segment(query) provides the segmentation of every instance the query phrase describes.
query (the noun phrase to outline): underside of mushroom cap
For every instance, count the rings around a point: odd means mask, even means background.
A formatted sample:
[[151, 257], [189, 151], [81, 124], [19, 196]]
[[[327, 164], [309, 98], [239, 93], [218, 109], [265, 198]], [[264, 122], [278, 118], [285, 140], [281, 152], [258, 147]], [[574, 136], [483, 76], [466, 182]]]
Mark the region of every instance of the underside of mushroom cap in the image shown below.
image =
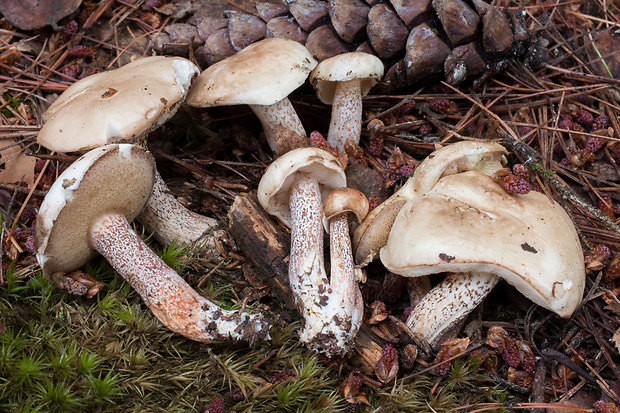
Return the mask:
[[360, 87], [362, 95], [366, 95], [371, 88], [382, 78], [384, 70], [384, 66], [381, 60], [375, 56], [371, 54], [360, 52], [351, 52], [337, 55], [324, 60], [313, 70], [309, 77], [309, 81], [314, 85], [317, 90], [317, 96], [324, 104], [332, 104], [334, 98], [337, 82], [342, 82], [356, 79], [360, 79]]
[[332, 190], [346, 186], [346, 177], [344, 171], [339, 162], [331, 153], [318, 148], [308, 147], [293, 150], [276, 159], [270, 166], [262, 177], [258, 187], [258, 200], [265, 210], [279, 219], [290, 228], [291, 224], [291, 218], [289, 206], [289, 196], [291, 187], [299, 177], [306, 177], [319, 183], [323, 201]]
[[187, 94], [192, 80], [199, 70], [191, 61], [180, 57], [153, 56], [137, 60], [118, 69], [108, 71], [89, 76], [73, 84], [51, 105], [43, 116], [44, 124], [37, 138], [39, 144], [51, 150], [65, 152], [86, 150], [112, 143], [135, 142], [148, 132], [158, 127], [172, 117]]
[[573, 223], [561, 207], [541, 193], [533, 191], [524, 195], [510, 195], [490, 177], [477, 171], [470, 171], [444, 177], [425, 195], [407, 202], [396, 217], [387, 243], [381, 251], [381, 260], [389, 271], [408, 277], [413, 277], [443, 272], [485, 272], [497, 275], [506, 280], [532, 301], [565, 317], [569, 317], [581, 302], [585, 281], [583, 254]]
[[142, 148], [128, 144], [113, 144], [94, 149], [77, 160], [59, 176], [48, 192], [40, 208], [35, 228], [35, 239], [37, 258], [47, 278], [57, 271], [69, 272], [81, 266], [96, 254], [90, 244], [89, 235], [92, 223], [105, 213], [122, 213], [130, 223], [142, 209], [150, 196], [154, 182], [155, 172], [155, 161], [151, 154]]
[[312, 69], [316, 66], [317, 62], [306, 48], [298, 42], [281, 38], [269, 38], [255, 43], [243, 49], [239, 52], [209, 67], [199, 75], [191, 89], [187, 99], [187, 104], [191, 106], [202, 107], [235, 105], [239, 104], [258, 105], [271, 105], [285, 98], [304, 83]]

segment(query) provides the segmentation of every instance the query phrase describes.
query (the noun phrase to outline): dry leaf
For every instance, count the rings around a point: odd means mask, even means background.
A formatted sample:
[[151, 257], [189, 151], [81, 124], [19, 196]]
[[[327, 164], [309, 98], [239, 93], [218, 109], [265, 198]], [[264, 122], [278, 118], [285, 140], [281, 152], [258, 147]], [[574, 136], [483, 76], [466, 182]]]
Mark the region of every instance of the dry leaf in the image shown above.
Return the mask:
[[12, 139], [0, 139], [0, 166], [4, 169], [0, 171], [0, 183], [17, 183], [21, 181], [27, 184], [29, 188], [32, 188], [34, 181], [34, 170], [36, 162], [36, 158], [31, 156], [26, 156], [21, 146], [17, 145], [2, 149], [15, 143]]
[[618, 329], [614, 334], [612, 337], [612, 340], [614, 343], [619, 352], [620, 352], [620, 329]]

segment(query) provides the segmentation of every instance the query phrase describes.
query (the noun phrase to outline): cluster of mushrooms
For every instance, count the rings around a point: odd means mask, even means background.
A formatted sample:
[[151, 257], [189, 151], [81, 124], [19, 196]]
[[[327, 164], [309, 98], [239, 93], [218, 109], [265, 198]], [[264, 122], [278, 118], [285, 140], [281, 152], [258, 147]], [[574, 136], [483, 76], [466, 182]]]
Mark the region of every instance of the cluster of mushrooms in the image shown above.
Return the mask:
[[[496, 143], [462, 141], [437, 150], [421, 163], [408, 183], [368, 215], [368, 200], [361, 192], [347, 187], [345, 171], [337, 158], [326, 150], [310, 147], [306, 132], [287, 96], [309, 78], [322, 102], [333, 106], [327, 142], [342, 152], [347, 140], [357, 144], [361, 136], [362, 96], [383, 76], [383, 63], [372, 55], [353, 51], [317, 63], [307, 49], [294, 41], [274, 38], [258, 42], [202, 71], [186, 59], [178, 57], [146, 57], [118, 69], [87, 77], [68, 88], [47, 110], [37, 142], [54, 152], [88, 151], [61, 174], [50, 189], [40, 209], [36, 225], [37, 258], [46, 277], [55, 279], [78, 268], [98, 253], [104, 256], [118, 273], [132, 285], [159, 320], [169, 329], [199, 342], [268, 340], [270, 323], [260, 314], [224, 310], [197, 293], [153, 252], [130, 227], [135, 218], [161, 243], [198, 244], [206, 253], [218, 256], [217, 238], [226, 235], [215, 220], [189, 211], [170, 194], [157, 171], [152, 155], [144, 147], [145, 136], [171, 118], [182, 103], [197, 107], [248, 104], [261, 121], [269, 146], [278, 157], [267, 169], [257, 188], [260, 205], [290, 229], [289, 282], [304, 324], [299, 339], [310, 348], [330, 356], [344, 354], [351, 348], [364, 316], [364, 304], [358, 283], [364, 280], [362, 267], [378, 257], [388, 270], [406, 277], [416, 277], [430, 289], [410, 315], [407, 324], [418, 337], [435, 347], [456, 331], [460, 324], [502, 277], [534, 302], [566, 318], [580, 305], [585, 282], [583, 255], [575, 229], [564, 209], [540, 192], [510, 195], [492, 177], [504, 167], [506, 150]], [[329, 273], [325, 267], [323, 245], [325, 230], [329, 235]], [[427, 275], [448, 273], [433, 289]], [[357, 223], [352, 239], [350, 222]]]

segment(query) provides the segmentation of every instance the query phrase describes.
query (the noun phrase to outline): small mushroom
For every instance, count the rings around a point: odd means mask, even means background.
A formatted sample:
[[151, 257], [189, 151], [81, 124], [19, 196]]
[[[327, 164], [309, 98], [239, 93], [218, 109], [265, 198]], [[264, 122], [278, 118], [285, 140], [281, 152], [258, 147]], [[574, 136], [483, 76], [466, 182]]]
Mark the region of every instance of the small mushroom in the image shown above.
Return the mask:
[[414, 277], [446, 272], [452, 273], [425, 296], [413, 310], [407, 322], [408, 326], [435, 348], [450, 336], [469, 313], [483, 300], [500, 278], [505, 279], [533, 302], [563, 317], [569, 317], [580, 304], [585, 284], [585, 269], [582, 249], [572, 221], [562, 207], [541, 193], [533, 191], [526, 194], [509, 194], [490, 176], [479, 171], [472, 170], [442, 177], [431, 189], [421, 196], [409, 200], [400, 210], [392, 226], [387, 243], [381, 250], [380, 259], [389, 271], [408, 277]]
[[[185, 58], [153, 56], [137, 60], [120, 68], [89, 76], [73, 84], [48, 108], [43, 117], [44, 124], [37, 137], [37, 142], [50, 150], [61, 152], [83, 151], [113, 143], [137, 143], [151, 131], [159, 127], [173, 116], [184, 100], [193, 79], [198, 73], [198, 68]], [[203, 216], [190, 211], [168, 192], [167, 186], [157, 172], [154, 192], [142, 214], [137, 219], [153, 234], [155, 239], [164, 245], [168, 245], [175, 240], [183, 246], [199, 239], [206, 233], [221, 237], [223, 233], [215, 219]], [[212, 237], [207, 237], [202, 244], [204, 251], [212, 255], [220, 254]]]
[[317, 63], [305, 47], [294, 41], [281, 38], [268, 38], [255, 43], [245, 48], [238, 53], [209, 67], [199, 75], [191, 88], [186, 101], [188, 105], [196, 107], [208, 107], [247, 104], [261, 121], [268, 142], [272, 150], [278, 154], [286, 152], [283, 143], [278, 140], [278, 127], [296, 136], [302, 141], [307, 138], [305, 130], [299, 118], [287, 96], [304, 83], [308, 75]]
[[[344, 351], [350, 347], [358, 331], [362, 321], [364, 310], [364, 304], [358, 284], [359, 279], [353, 259], [349, 227], [350, 222], [360, 223], [368, 212], [369, 206], [368, 200], [364, 194], [354, 188], [338, 188], [331, 192], [324, 200], [324, 226], [329, 234], [330, 250], [330, 267], [329, 298], [328, 307], [323, 309], [327, 323], [320, 328], [315, 334], [329, 335], [335, 337], [335, 347]], [[309, 336], [314, 335], [308, 328], [306, 331]]]
[[334, 56], [319, 63], [310, 74], [309, 79], [316, 89], [318, 98], [324, 103], [332, 105], [331, 120], [327, 140], [330, 145], [344, 153], [345, 142], [349, 140], [356, 144], [360, 142], [362, 111], [362, 99], [383, 75], [384, 67], [380, 59], [373, 55], [360, 52], [351, 52]]
[[157, 318], [169, 329], [193, 340], [204, 342], [212, 342], [230, 340], [253, 340], [268, 338], [269, 325], [263, 316], [224, 310], [201, 296], [149, 248], [131, 228], [130, 223], [145, 205], [151, 193], [156, 173], [154, 160], [150, 153], [135, 145], [123, 144], [112, 144], [95, 149], [85, 154], [62, 173], [49, 190], [40, 208], [35, 229], [36, 256], [45, 276], [51, 279], [57, 272], [68, 272], [80, 267], [98, 252], [105, 257], [112, 266], [139, 294]]
[[462, 141], [445, 146], [428, 156], [416, 169], [412, 177], [395, 193], [368, 214], [361, 224], [354, 232], [353, 245], [355, 260], [358, 265], [364, 265], [378, 258], [379, 251], [386, 243], [396, 216], [402, 207], [408, 200], [419, 197], [431, 189], [441, 177], [470, 170], [478, 170], [490, 174], [501, 168], [506, 150], [499, 144], [475, 141]]
[[[328, 152], [317, 148], [308, 147], [291, 151], [275, 160], [266, 171], [258, 186], [258, 200], [265, 210], [291, 229], [291, 245], [289, 261], [289, 277], [290, 285], [304, 322], [303, 328], [300, 334], [300, 340], [315, 350], [323, 352], [329, 356], [346, 353], [351, 337], [343, 337], [342, 332], [353, 326], [340, 325], [341, 310], [338, 306], [341, 302], [333, 303], [336, 299], [325, 271], [323, 252], [323, 201], [331, 191], [347, 186], [344, 172], [337, 159]], [[350, 318], [354, 314], [346, 314]]]

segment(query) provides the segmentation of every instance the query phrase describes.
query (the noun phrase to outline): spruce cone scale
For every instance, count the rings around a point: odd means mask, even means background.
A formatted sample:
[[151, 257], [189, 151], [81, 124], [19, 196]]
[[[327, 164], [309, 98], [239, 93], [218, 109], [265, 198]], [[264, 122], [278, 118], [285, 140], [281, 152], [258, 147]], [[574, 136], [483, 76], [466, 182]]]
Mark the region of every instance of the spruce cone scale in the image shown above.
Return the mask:
[[[181, 54], [192, 47], [199, 65], [206, 67], [265, 37], [284, 37], [304, 44], [319, 61], [338, 54], [353, 51], [373, 53], [383, 60], [386, 68], [384, 79], [376, 88], [384, 92], [415, 83], [427, 77], [440, 74], [451, 84], [457, 84], [467, 79], [502, 70], [514, 58], [533, 65], [544, 56], [538, 55], [533, 60], [526, 56], [531, 44], [537, 45], [522, 21], [523, 13], [499, 10], [482, 0], [258, 0], [228, 0], [234, 10], [218, 15], [191, 18], [195, 31], [181, 28], [182, 24], [173, 29], [168, 28], [152, 37], [153, 48], [160, 54]], [[175, 32], [198, 33], [190, 41]], [[186, 48], [174, 44], [184, 41]], [[196, 47], [196, 41], [204, 42]]]

